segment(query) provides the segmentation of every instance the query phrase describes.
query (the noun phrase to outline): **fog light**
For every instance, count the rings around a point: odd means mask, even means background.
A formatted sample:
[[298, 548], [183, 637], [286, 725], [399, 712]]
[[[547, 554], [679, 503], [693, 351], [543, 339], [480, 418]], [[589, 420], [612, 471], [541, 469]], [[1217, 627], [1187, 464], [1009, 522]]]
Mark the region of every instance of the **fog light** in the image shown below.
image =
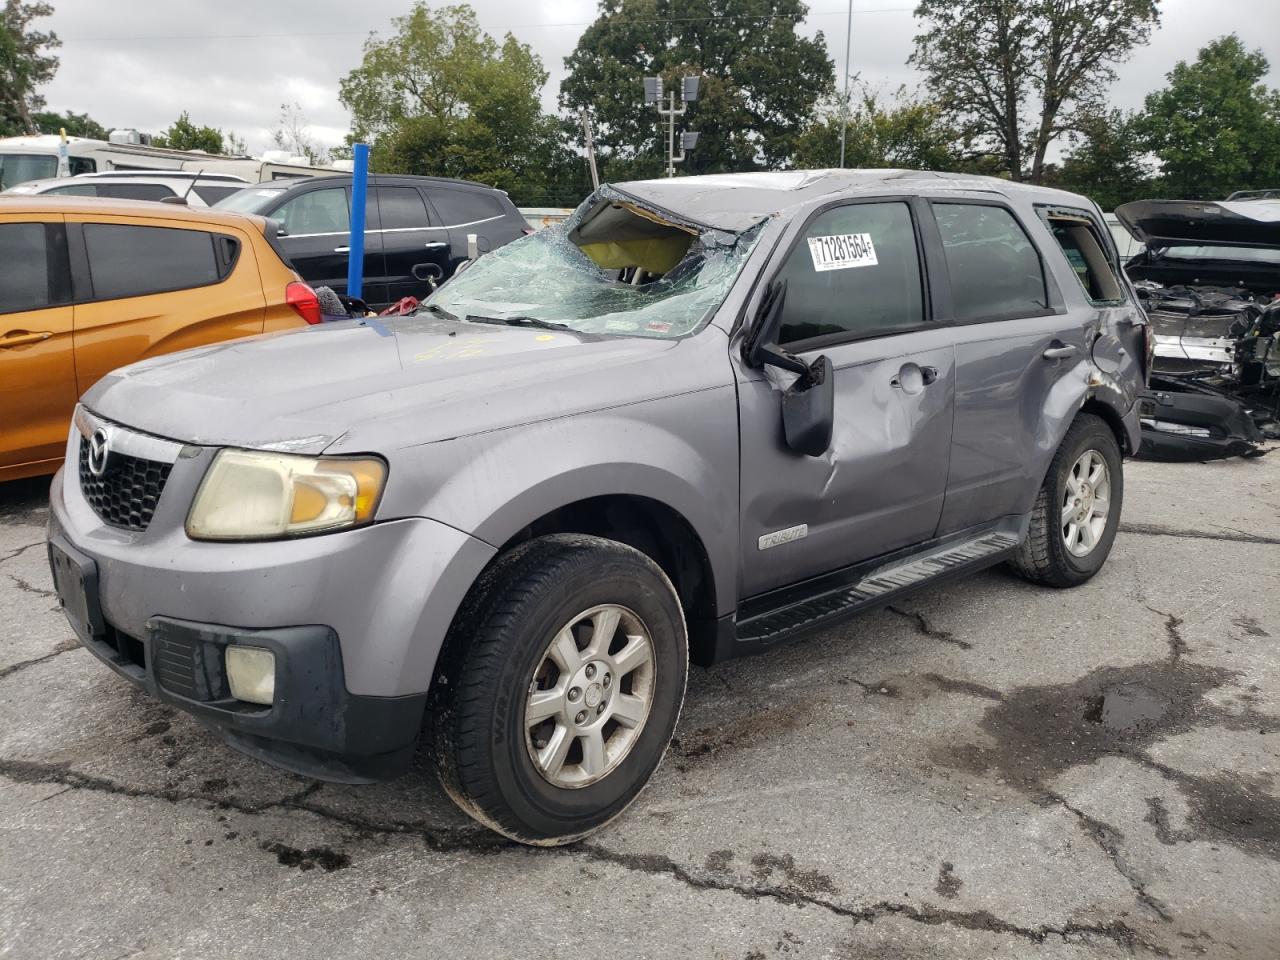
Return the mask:
[[243, 701], [270, 706], [274, 696], [275, 660], [273, 652], [264, 648], [248, 646], [231, 645], [226, 648], [225, 663], [232, 696]]

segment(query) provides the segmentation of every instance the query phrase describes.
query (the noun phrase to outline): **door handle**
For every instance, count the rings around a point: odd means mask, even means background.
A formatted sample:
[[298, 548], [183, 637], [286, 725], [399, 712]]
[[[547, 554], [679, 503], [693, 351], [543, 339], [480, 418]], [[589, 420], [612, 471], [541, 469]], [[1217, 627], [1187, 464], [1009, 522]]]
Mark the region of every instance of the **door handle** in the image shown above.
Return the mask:
[[443, 249], [448, 245], [447, 242], [441, 241], [431, 241], [424, 244], [424, 248], [430, 250]]
[[349, 253], [349, 246], [339, 246], [334, 248], [334, 253]]
[[0, 348], [6, 348], [37, 343], [49, 339], [53, 333], [49, 331], [31, 333], [15, 331], [0, 339]]
[[1071, 357], [1075, 355], [1078, 348], [1074, 345], [1060, 345], [1055, 347], [1051, 347], [1043, 351], [1042, 356], [1044, 359], [1051, 360], [1063, 359]]
[[919, 394], [925, 387], [935, 382], [938, 377], [938, 371], [936, 367], [928, 366], [919, 366], [909, 361], [901, 367], [898, 374], [893, 377], [890, 382], [891, 387], [898, 389], [909, 395]]

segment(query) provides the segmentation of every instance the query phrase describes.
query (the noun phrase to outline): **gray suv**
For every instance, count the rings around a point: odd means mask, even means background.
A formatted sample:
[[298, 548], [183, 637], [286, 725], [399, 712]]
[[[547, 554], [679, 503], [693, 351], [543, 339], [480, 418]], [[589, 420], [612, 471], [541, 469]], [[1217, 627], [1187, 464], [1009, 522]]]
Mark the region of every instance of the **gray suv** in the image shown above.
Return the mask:
[[127, 679], [202, 720], [236, 748], [293, 771], [329, 780], [360, 783], [403, 773], [424, 734], [449, 794], [475, 819], [518, 841], [550, 845], [581, 837], [622, 813], [652, 775], [674, 733], [690, 660], [701, 665], [764, 650], [920, 587], [1004, 561], [1025, 578], [1059, 588], [1085, 583], [1105, 562], [1118, 526], [1123, 494], [1122, 457], [1140, 442], [1135, 400], [1150, 357], [1146, 324], [1097, 206], [1080, 196], [989, 179], [893, 170], [800, 172], [681, 178], [601, 187], [564, 223], [480, 257], [407, 318], [343, 322], [158, 357], [110, 374], [83, 397], [53, 491], [48, 550], [60, 599], [82, 643]]

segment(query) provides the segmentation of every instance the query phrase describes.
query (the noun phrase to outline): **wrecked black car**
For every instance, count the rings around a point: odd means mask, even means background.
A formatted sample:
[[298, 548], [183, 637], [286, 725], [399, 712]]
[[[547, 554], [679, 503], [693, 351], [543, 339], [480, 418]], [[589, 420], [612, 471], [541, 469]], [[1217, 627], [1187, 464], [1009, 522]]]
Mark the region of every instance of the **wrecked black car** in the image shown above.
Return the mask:
[[1141, 455], [1153, 459], [1199, 460], [1265, 453], [1265, 442], [1280, 436], [1280, 201], [1265, 196], [1220, 202], [1145, 200], [1122, 205], [1115, 210], [1117, 218], [1145, 248], [1125, 265], [1150, 320], [1154, 342], [1154, 365], [1149, 391], [1141, 398], [1144, 435]]

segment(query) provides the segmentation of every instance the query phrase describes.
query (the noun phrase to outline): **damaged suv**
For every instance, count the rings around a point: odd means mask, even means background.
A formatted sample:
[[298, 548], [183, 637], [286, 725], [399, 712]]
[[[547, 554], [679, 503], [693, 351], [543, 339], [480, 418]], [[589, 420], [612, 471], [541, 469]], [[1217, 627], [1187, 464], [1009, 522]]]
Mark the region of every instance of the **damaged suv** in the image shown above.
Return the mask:
[[296, 336], [258, 338], [146, 361], [111, 374], [84, 396], [51, 497], [49, 553], [59, 597], [82, 643], [128, 680], [202, 720], [236, 748], [305, 775], [354, 783], [405, 771], [423, 731], [448, 793], [476, 820], [524, 843], [559, 844], [590, 833], [623, 812], [654, 773], [675, 730], [689, 667], [765, 650], [920, 587], [1004, 561], [1030, 580], [1060, 588], [1085, 583], [1106, 561], [1123, 502], [1122, 456], [1136, 448], [1148, 329], [1097, 207], [1081, 196], [989, 179], [882, 169], [689, 177], [600, 187], [563, 223], [485, 255], [437, 291], [414, 316], [327, 324]]
[[1261, 453], [1260, 442], [1280, 437], [1280, 261], [1280, 205], [1269, 190], [1237, 195], [1223, 202], [1142, 200], [1118, 206], [1115, 216], [1145, 248], [1125, 264], [1152, 324], [1155, 360], [1151, 391], [1142, 398], [1143, 455], [1161, 459], [1200, 459]]

